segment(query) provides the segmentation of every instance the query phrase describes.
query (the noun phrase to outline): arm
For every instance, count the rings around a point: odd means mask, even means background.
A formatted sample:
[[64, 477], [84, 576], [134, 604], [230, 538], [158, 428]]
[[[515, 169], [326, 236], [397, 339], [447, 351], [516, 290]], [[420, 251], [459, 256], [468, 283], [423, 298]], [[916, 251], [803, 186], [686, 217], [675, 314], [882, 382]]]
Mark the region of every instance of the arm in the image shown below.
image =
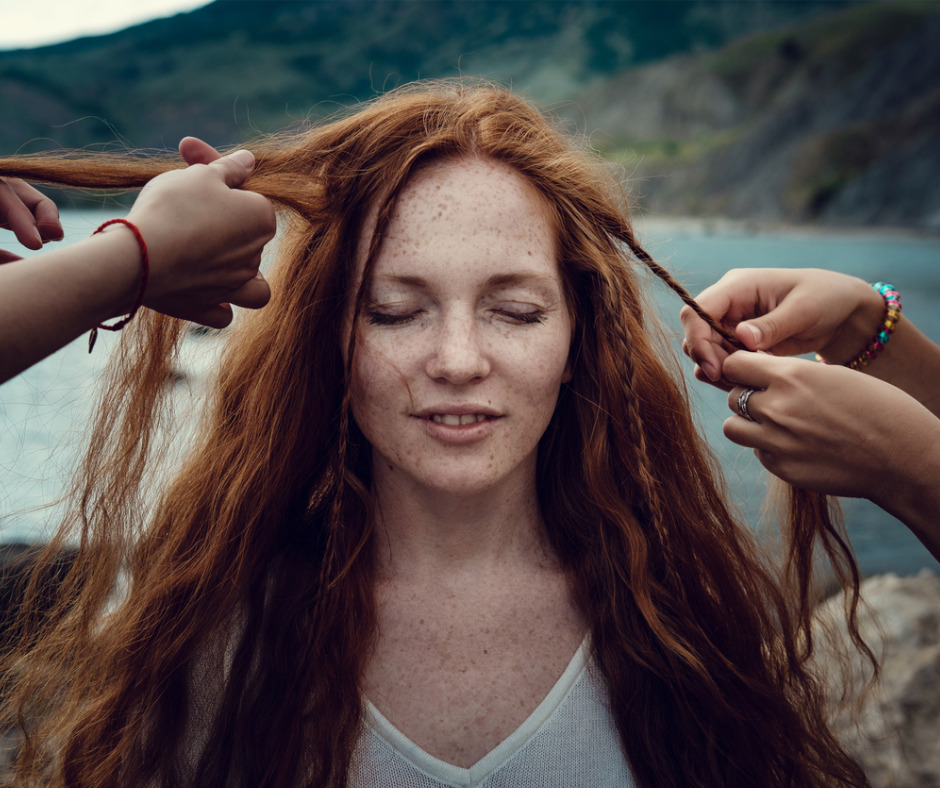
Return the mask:
[[[232, 320], [231, 304], [257, 309], [267, 302], [271, 292], [258, 270], [263, 246], [275, 233], [274, 210], [264, 197], [237, 189], [253, 170], [253, 158], [246, 150], [221, 158], [206, 144], [187, 137], [180, 149], [193, 166], [159, 175], [143, 189], [127, 217], [139, 228], [148, 246], [152, 272], [143, 304], [163, 313], [221, 328]], [[125, 314], [132, 308], [140, 281], [140, 249], [130, 229], [117, 225], [67, 248], [0, 265], [0, 382], [8, 379], [106, 319]], [[29, 234], [30, 219], [21, 212], [12, 212], [6, 203], [7, 223], [20, 236]], [[37, 224], [41, 214], [37, 207], [31, 214]]]
[[[853, 358], [871, 339], [880, 323], [884, 309], [883, 299], [866, 283], [854, 277], [818, 269], [740, 269], [729, 272], [696, 299], [706, 312], [731, 328], [748, 349], [765, 351], [778, 355], [792, 355], [816, 351], [833, 364], [841, 364]], [[940, 348], [925, 337], [909, 319], [902, 317], [888, 345], [863, 372], [889, 382], [905, 391], [940, 416]], [[690, 309], [684, 308], [681, 316], [685, 334], [684, 348], [697, 364], [696, 377], [728, 389], [729, 381], [723, 378], [723, 363], [731, 351]]]
[[[905, 523], [939, 561], [940, 557], [940, 419], [917, 400], [891, 384], [844, 367], [820, 365], [810, 361], [739, 351], [725, 358], [723, 371], [734, 387], [729, 391], [729, 406], [735, 414], [725, 422], [724, 433], [730, 440], [753, 449], [760, 462], [771, 472], [793, 485], [835, 495], [867, 498]], [[736, 400], [745, 388], [759, 389], [748, 398], [747, 409], [754, 422], [739, 415]]]

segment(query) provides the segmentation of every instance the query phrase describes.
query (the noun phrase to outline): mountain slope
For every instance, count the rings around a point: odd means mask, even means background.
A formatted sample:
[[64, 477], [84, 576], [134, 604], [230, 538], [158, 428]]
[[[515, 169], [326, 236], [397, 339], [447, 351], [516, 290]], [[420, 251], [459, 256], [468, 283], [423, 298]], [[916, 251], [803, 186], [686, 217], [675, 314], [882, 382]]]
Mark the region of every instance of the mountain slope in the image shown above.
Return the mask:
[[344, 104], [366, 98], [393, 85], [423, 77], [481, 75], [511, 84], [547, 103], [567, 98], [593, 81], [628, 66], [679, 52], [719, 45], [740, 34], [832, 6], [832, 2], [768, 3], [761, 0], [734, 3], [735, 14], [723, 12], [725, 4], [701, 0], [674, 2], [623, 2], [611, 0], [561, 0], [530, 2], [511, 0], [219, 0], [203, 8], [115, 33], [32, 50], [0, 52], [0, 105], [8, 109], [0, 119], [0, 153], [16, 151], [28, 140], [50, 138], [61, 145], [80, 146], [122, 140], [135, 147], [171, 147], [183, 133], [201, 133], [217, 144], [236, 143], [256, 131], [273, 131], [309, 114], [325, 114], [336, 101]]
[[940, 231], [940, 4], [895, 1], [859, 6], [794, 27], [753, 35], [713, 53], [694, 58], [679, 57], [623, 73], [580, 96], [577, 103], [590, 128], [616, 130], [597, 137], [602, 148], [629, 168], [648, 211], [672, 214], [712, 214], [744, 218], [850, 224], [893, 224]]
[[866, 3], [687, 0], [680, 2], [465, 0], [218, 0], [202, 9], [108, 35], [32, 50], [0, 52], [0, 154], [70, 147], [172, 148], [184, 134], [197, 134], [217, 145], [233, 144], [364, 99], [410, 79], [458, 75], [485, 76], [514, 86], [574, 120], [606, 154], [623, 163], [636, 178], [642, 207], [654, 213], [723, 215], [768, 220], [893, 224], [940, 229], [938, 113], [940, 3], [900, 1]]

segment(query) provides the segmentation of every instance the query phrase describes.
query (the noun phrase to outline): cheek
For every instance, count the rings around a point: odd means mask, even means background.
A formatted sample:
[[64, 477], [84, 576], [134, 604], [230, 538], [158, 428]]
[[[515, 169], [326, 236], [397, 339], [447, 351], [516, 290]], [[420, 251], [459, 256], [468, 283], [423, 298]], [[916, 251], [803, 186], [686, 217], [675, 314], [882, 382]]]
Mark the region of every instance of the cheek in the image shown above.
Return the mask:
[[557, 402], [559, 390], [562, 384], [570, 380], [568, 337], [566, 333], [549, 338], [535, 346], [529, 346], [526, 353], [517, 357], [515, 365], [515, 374], [519, 391], [525, 392], [531, 405], [541, 411], [537, 417], [540, 421], [549, 419]]
[[538, 348], [532, 348], [528, 358], [529, 369], [533, 369], [540, 386], [546, 390], [557, 391], [561, 384], [569, 381], [571, 377], [570, 357], [572, 340], [570, 328], [566, 322], [549, 336], [546, 336]]
[[365, 422], [393, 409], [393, 404], [401, 401], [401, 393], [410, 398], [410, 388], [403, 368], [402, 359], [395, 356], [386, 348], [376, 347], [375, 343], [360, 343], [357, 348], [351, 370], [351, 403], [353, 414], [361, 429], [365, 432]]

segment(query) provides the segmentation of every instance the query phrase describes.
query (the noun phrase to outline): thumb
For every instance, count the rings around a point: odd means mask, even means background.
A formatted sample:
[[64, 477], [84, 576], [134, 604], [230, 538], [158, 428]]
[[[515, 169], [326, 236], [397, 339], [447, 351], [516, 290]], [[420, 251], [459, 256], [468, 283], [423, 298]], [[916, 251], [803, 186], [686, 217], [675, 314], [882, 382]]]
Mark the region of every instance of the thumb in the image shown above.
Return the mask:
[[769, 350], [803, 331], [808, 327], [807, 314], [795, 304], [789, 304], [782, 302], [779, 306], [762, 316], [738, 323], [735, 329], [736, 335], [749, 350]]
[[224, 181], [231, 189], [240, 186], [251, 174], [255, 165], [255, 160], [253, 155], [250, 151], [242, 149], [227, 155], [209, 164], [210, 167], [221, 169]]

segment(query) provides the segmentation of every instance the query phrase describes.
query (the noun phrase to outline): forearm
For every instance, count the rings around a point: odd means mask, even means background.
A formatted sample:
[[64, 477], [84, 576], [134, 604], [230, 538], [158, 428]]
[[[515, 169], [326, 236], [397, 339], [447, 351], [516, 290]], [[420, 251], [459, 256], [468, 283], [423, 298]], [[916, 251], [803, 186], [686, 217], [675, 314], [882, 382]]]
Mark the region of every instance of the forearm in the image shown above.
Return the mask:
[[865, 369], [866, 373], [897, 386], [919, 401], [935, 415], [940, 417], [940, 347], [922, 334], [912, 322], [902, 317], [890, 341], [883, 350]]
[[140, 251], [132, 234], [121, 228], [114, 228], [68, 247], [0, 266], [0, 383], [4, 382], [70, 342], [99, 323], [126, 312], [132, 308], [140, 281], [141, 270]]
[[936, 559], [940, 562], [940, 419], [933, 433], [922, 437], [923, 452], [916, 456], [907, 457], [898, 465], [908, 471], [885, 493], [872, 497], [873, 501], [908, 526]]

